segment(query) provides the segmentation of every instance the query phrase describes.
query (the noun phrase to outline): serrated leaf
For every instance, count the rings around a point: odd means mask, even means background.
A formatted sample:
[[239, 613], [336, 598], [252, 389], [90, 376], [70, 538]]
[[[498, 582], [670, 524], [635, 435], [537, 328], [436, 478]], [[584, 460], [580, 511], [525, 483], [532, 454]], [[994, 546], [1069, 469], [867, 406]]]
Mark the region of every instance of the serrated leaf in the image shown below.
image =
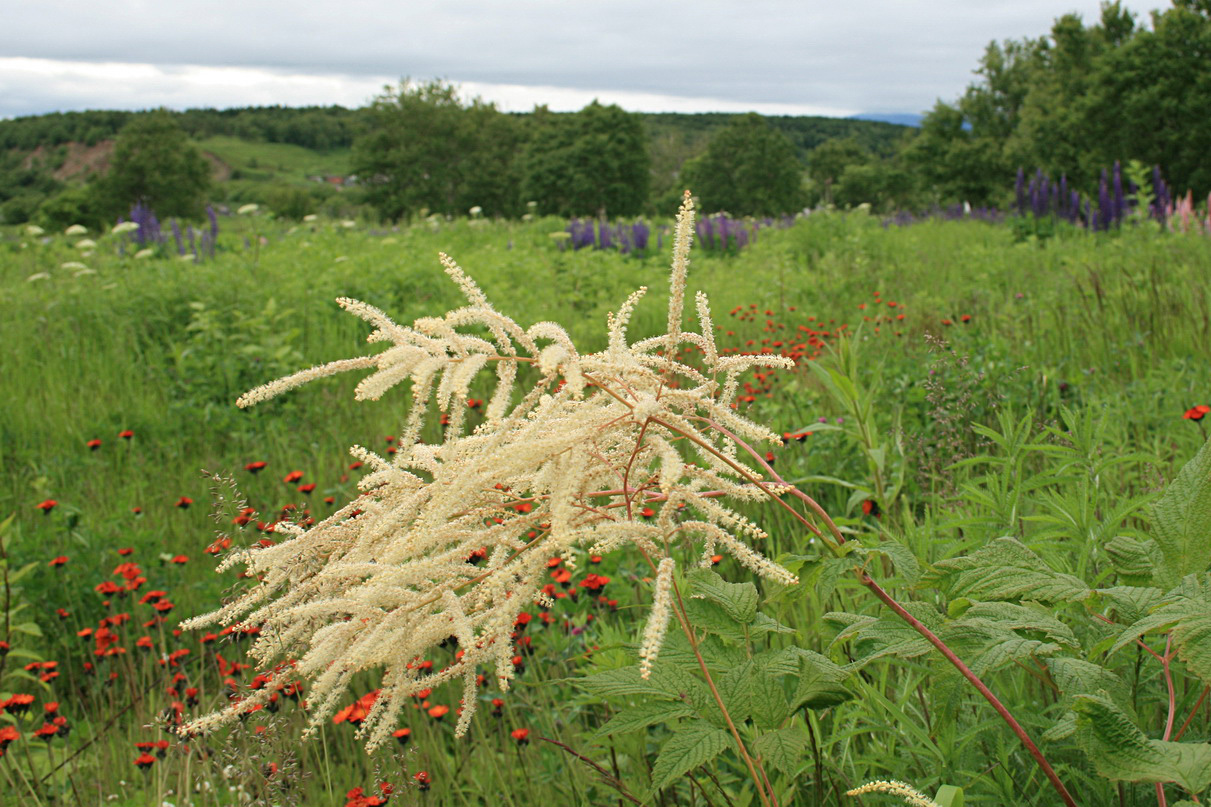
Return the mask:
[[820, 709], [841, 703], [851, 698], [853, 694], [842, 684], [850, 673], [823, 656], [806, 650], [800, 650], [800, 673], [795, 692], [790, 701], [790, 710], [795, 711], [801, 708]]
[[1171, 587], [1186, 575], [1204, 573], [1211, 564], [1211, 441], [1206, 441], [1198, 452], [1179, 472], [1153, 507], [1152, 527], [1150, 532], [1161, 554], [1155, 572], [1156, 583], [1163, 588]]
[[1104, 549], [1110, 560], [1112, 566], [1123, 582], [1129, 585], [1144, 585], [1152, 579], [1159, 550], [1155, 541], [1151, 540], [1143, 541], [1133, 537], [1120, 535], [1113, 538], [1104, 544]]
[[846, 557], [830, 557], [816, 558], [810, 563], [805, 565], [799, 574], [802, 586], [814, 592], [820, 603], [825, 603], [831, 597], [839, 580], [848, 574], [854, 565], [852, 560]]
[[751, 623], [755, 617], [758, 599], [758, 593], [755, 585], [751, 582], [739, 583], [730, 583], [714, 572], [708, 569], [701, 569], [693, 572], [689, 577], [693, 595], [703, 597], [720, 605], [730, 618], [741, 624]]
[[775, 619], [758, 610], [752, 623], [748, 625], [750, 635], [757, 635], [769, 633], [782, 633], [791, 634], [796, 633], [796, 629], [792, 627], [782, 624]]
[[664, 698], [670, 697], [667, 691], [657, 686], [654, 679], [660, 668], [655, 671], [653, 677], [645, 680], [640, 677], [640, 672], [637, 665], [623, 668], [596, 673], [575, 681], [576, 686], [602, 698], [619, 697], [631, 695], [641, 695], [649, 697]]
[[796, 725], [764, 733], [752, 744], [753, 751], [788, 776], [795, 776], [806, 755], [808, 740], [803, 729]]
[[1067, 711], [1050, 727], [1042, 733], [1041, 738], [1044, 742], [1057, 742], [1073, 736], [1076, 730], [1076, 716], [1075, 712]]
[[1211, 576], [1200, 581], [1191, 576], [1184, 579], [1181, 586], [1167, 594], [1161, 604], [1150, 613], [1122, 632], [1111, 650], [1113, 652], [1134, 641], [1139, 636], [1157, 630], [1171, 631], [1178, 657], [1186, 663], [1189, 670], [1200, 677], [1206, 685], [1211, 686]]
[[752, 691], [752, 707], [751, 711], [754, 722], [763, 729], [773, 729], [779, 727], [791, 714], [783, 684], [775, 678], [760, 671], [753, 676]]
[[1077, 577], [1052, 570], [1041, 557], [1013, 537], [1001, 537], [972, 554], [938, 562], [924, 580], [939, 587], [952, 597], [966, 597], [977, 600], [1032, 600], [1049, 603], [1083, 601], [1090, 593], [1090, 588]]
[[1103, 693], [1123, 709], [1130, 701], [1130, 689], [1126, 682], [1115, 673], [1097, 664], [1074, 658], [1057, 657], [1049, 659], [1046, 663], [1053, 681], [1064, 696], [1070, 698], [1082, 694], [1094, 694]]
[[877, 553], [886, 556], [892, 563], [897, 573], [903, 577], [910, 587], [916, 585], [921, 575], [920, 563], [911, 549], [892, 540], [887, 540], [866, 549], [866, 554]]
[[1099, 774], [1111, 780], [1147, 783], [1174, 782], [1196, 795], [1211, 785], [1211, 744], [1167, 742], [1148, 738], [1109, 698], [1093, 695], [1077, 696], [1073, 707], [1077, 714], [1076, 742], [1091, 760]]
[[614, 715], [596, 731], [596, 736], [601, 737], [641, 730], [656, 724], [670, 722], [679, 718], [693, 716], [693, 711], [688, 705], [661, 701], [649, 701], [636, 706], [625, 708]]
[[[1106, 695], [1126, 713], [1130, 713], [1130, 688], [1118, 675], [1097, 664], [1078, 659], [1063, 657], [1055, 657], [1047, 660], [1047, 667], [1054, 683], [1061, 693], [1063, 704], [1070, 706], [1077, 695]], [[1042, 737], [1045, 741], [1053, 742], [1068, 738], [1074, 734], [1076, 727], [1076, 714], [1070, 710], [1065, 712], [1055, 724], [1044, 732]]]
[[716, 688], [734, 724], [747, 720], [751, 716], [753, 695], [752, 691], [753, 663], [747, 660], [745, 662], [715, 679]]
[[793, 647], [774, 650], [767, 650], [756, 654], [753, 658], [758, 670], [758, 674], [762, 676], [781, 676], [797, 674], [800, 667], [800, 657], [798, 652], [801, 648]]
[[687, 599], [685, 603], [686, 616], [693, 627], [709, 632], [736, 642], [743, 642], [745, 638], [744, 626], [733, 619], [721, 605], [710, 600], [696, 599]]
[[1043, 633], [1048, 639], [1074, 648], [1079, 647], [1079, 642], [1069, 626], [1053, 616], [1053, 612], [1041, 606], [999, 602], [973, 603], [963, 614], [964, 620], [981, 620], [996, 624], [999, 627], [1012, 630], [1028, 630]]
[[[852, 638], [856, 658], [854, 665], [859, 667], [886, 656], [894, 656], [902, 658], [915, 658], [929, 653], [933, 646], [914, 629], [897, 617], [887, 616], [880, 618], [843, 612], [831, 612], [824, 615], [825, 621], [844, 627], [832, 641], [833, 646]], [[927, 604], [912, 601], [903, 603], [906, 610], [936, 633], [940, 628], [940, 619], [936, 611]]]
[[1131, 623], [1139, 621], [1153, 609], [1162, 603], [1165, 597], [1165, 592], [1160, 589], [1150, 587], [1120, 586], [1097, 590], [1098, 595], [1110, 601], [1114, 608], [1120, 622]]
[[717, 705], [706, 684], [694, 674], [683, 668], [658, 664], [653, 670], [650, 680], [668, 696], [689, 704], [700, 714], [712, 720], [722, 720]]
[[726, 732], [703, 721], [695, 721], [687, 724], [665, 743], [658, 755], [652, 770], [652, 791], [661, 790], [689, 771], [708, 762], [728, 747], [730, 737]]
[[[736, 645], [724, 643], [718, 636], [708, 635], [698, 643], [698, 650], [710, 670], [727, 670], [742, 662], [746, 657], [744, 650]], [[699, 671], [698, 660], [683, 632], [678, 631], [668, 634], [659, 655], [659, 662], [670, 664], [695, 673]]]

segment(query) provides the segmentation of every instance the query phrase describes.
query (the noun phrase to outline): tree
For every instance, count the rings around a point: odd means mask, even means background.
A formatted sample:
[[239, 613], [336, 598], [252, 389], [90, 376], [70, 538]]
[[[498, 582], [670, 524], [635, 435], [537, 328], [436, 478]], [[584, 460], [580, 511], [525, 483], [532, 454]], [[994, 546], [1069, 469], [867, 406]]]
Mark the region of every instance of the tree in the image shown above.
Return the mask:
[[632, 215], [640, 213], [646, 204], [650, 179], [650, 161], [645, 133], [639, 116], [624, 111], [616, 105], [604, 106], [595, 101], [575, 114], [554, 114], [542, 107], [536, 108], [533, 117], [534, 131], [526, 150], [523, 192], [527, 199], [537, 201], [541, 213], [567, 216], [604, 215]]
[[464, 105], [457, 86], [437, 80], [417, 85], [405, 79], [395, 88], [387, 87], [366, 112], [364, 132], [354, 141], [352, 164], [368, 200], [385, 218], [393, 220], [416, 214], [423, 209], [446, 215], [465, 214], [471, 207], [480, 206], [487, 215], [515, 215], [520, 205], [516, 158], [521, 134], [517, 121], [477, 98]]
[[186, 133], [177, 124], [169, 111], [162, 109], [134, 117], [119, 133], [108, 173], [99, 180], [95, 188], [102, 209], [111, 217], [128, 211], [131, 205], [141, 201], [162, 216], [196, 217], [201, 215], [211, 180], [210, 166], [197, 148], [189, 143]]
[[820, 189], [823, 200], [830, 203], [833, 199], [833, 188], [849, 166], [864, 166], [871, 160], [871, 155], [852, 137], [830, 138], [812, 150], [808, 155], [808, 175], [816, 187]]
[[700, 196], [704, 210], [725, 210], [735, 216], [790, 213], [801, 209], [806, 201], [803, 185], [803, 171], [792, 144], [784, 134], [772, 128], [764, 118], [754, 112], [736, 118], [712, 138], [705, 154], [687, 162], [683, 169], [684, 184]]

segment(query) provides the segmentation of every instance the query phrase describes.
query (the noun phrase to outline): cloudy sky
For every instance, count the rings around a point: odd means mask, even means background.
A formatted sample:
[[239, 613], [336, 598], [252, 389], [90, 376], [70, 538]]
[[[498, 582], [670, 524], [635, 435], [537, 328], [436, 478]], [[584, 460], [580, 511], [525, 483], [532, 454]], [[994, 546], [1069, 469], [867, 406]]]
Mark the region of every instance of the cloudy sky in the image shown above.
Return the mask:
[[[693, 0], [612, 0], [340, 0], [323, 4], [280, 0], [110, 0], [104, 3], [75, 0], [16, 0], [5, 5], [0, 33], [0, 118], [62, 110], [214, 106], [338, 104], [357, 107], [403, 76], [447, 79], [507, 110], [527, 111], [539, 102], [561, 110], [577, 109], [595, 98], [636, 111], [757, 111], [770, 114], [920, 113], [941, 98], [952, 101], [972, 79], [971, 73], [988, 41], [1043, 35], [1057, 16], [1076, 11], [1090, 24], [1098, 18], [1099, 0]], [[1149, 9], [1168, 6], [1166, 1], [1130, 2], [1124, 4], [1146, 21]]]

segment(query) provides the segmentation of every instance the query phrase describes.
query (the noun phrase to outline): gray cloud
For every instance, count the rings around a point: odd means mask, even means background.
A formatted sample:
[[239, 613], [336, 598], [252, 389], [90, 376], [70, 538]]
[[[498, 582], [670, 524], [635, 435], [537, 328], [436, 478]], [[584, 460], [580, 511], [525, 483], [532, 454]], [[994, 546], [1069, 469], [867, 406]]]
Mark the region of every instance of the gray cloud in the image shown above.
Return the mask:
[[[1043, 35], [1057, 16], [1075, 10], [1091, 22], [1098, 16], [1098, 0], [937, 0], [929, 4], [876, 0], [857, 0], [847, 3], [784, 0], [639, 2], [632, 0], [601, 3], [542, 0], [431, 2], [353, 0], [320, 6], [274, 1], [176, 0], [170, 4], [123, 0], [100, 4], [64, 0], [44, 0], [7, 9], [0, 32], [0, 56], [75, 62], [119, 62], [155, 65], [183, 76], [194, 66], [263, 68], [281, 75], [316, 76], [315, 103], [325, 103], [335, 81], [353, 82], [405, 76], [436, 77], [484, 85], [550, 86], [591, 92], [609, 91], [723, 100], [741, 104], [778, 104], [873, 111], [918, 112], [961, 92], [989, 40]], [[81, 98], [67, 87], [31, 86], [13, 98], [0, 71], [0, 115], [38, 107], [41, 92], [49, 102], [105, 107], [106, 97]]]

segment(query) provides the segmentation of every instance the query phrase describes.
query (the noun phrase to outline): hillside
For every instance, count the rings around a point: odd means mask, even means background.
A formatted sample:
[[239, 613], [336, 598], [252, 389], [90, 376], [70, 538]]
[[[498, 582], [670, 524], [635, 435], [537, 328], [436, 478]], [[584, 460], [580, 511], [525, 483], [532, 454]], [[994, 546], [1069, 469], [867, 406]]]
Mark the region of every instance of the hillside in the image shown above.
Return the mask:
[[[249, 201], [287, 203], [300, 209], [317, 207], [347, 183], [351, 170], [351, 146], [362, 125], [364, 110], [335, 107], [260, 107], [237, 109], [193, 109], [172, 114], [210, 163], [217, 186], [214, 199], [232, 202]], [[117, 133], [139, 113], [116, 111], [83, 111], [0, 120], [0, 221], [17, 224], [30, 218], [45, 199], [65, 189], [82, 185], [107, 169]], [[704, 151], [712, 135], [736, 116], [723, 113], [640, 113], [652, 160], [652, 197], [659, 197], [675, 186], [682, 163]], [[892, 154], [908, 128], [884, 122], [818, 117], [777, 116], [767, 120], [790, 139], [802, 161], [812, 149], [833, 138], [851, 138], [867, 152], [882, 157]], [[529, 119], [530, 113], [517, 113], [519, 119]]]

